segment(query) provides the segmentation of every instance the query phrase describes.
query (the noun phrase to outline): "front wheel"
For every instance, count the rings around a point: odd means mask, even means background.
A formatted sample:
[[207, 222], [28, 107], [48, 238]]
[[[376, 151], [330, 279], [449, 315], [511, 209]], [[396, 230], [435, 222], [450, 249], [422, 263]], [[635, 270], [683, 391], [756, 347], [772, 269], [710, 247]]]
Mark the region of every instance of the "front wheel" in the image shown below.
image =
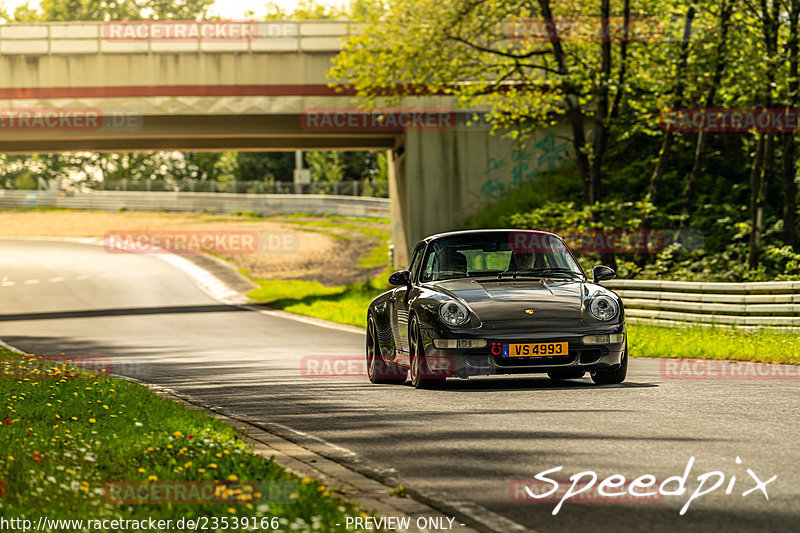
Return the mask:
[[377, 332], [377, 328], [373, 317], [369, 316], [367, 325], [366, 348], [366, 359], [368, 380], [373, 383], [378, 384], [403, 384], [406, 380], [407, 372], [401, 371], [398, 366], [393, 363], [388, 363], [382, 358]]
[[594, 383], [599, 385], [616, 384], [622, 383], [625, 379], [627, 374], [628, 359], [627, 342], [626, 343], [622, 359], [619, 365], [603, 371], [596, 371], [591, 373], [591, 377]]
[[429, 369], [425, 355], [423, 341], [418, 323], [416, 317], [413, 317], [409, 329], [410, 365], [411, 384], [418, 389], [425, 389], [436, 388], [444, 382], [444, 378], [440, 377]]

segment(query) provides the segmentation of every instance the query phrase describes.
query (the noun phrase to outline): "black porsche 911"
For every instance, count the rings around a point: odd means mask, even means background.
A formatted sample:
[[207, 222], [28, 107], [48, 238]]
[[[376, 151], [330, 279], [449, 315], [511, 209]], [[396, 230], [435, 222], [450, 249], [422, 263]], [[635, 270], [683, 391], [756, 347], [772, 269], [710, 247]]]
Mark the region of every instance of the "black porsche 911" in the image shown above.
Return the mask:
[[597, 283], [614, 277], [614, 270], [604, 266], [594, 266], [592, 282], [588, 280], [563, 239], [549, 232], [522, 230], [473, 230], [433, 235], [419, 242], [413, 251], [409, 270], [395, 272], [388, 280], [396, 287], [373, 300], [368, 309], [366, 350], [368, 377], [374, 383], [404, 383], [410, 370], [411, 383], [418, 388], [434, 387], [449, 377], [465, 378], [480, 375], [531, 373], [547, 373], [553, 380], [582, 378], [587, 371], [596, 384], [620, 384], [626, 377], [628, 360], [624, 311], [619, 296]]

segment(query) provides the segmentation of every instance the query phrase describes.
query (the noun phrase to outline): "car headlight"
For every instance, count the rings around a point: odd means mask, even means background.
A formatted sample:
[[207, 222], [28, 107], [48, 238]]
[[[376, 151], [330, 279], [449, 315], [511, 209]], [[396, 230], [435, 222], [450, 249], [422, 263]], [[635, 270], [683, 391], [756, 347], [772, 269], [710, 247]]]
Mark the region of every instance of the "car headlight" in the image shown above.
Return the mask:
[[597, 319], [603, 321], [611, 320], [616, 317], [619, 311], [619, 307], [615, 300], [607, 296], [599, 296], [592, 300], [589, 306], [589, 310], [592, 316]]
[[466, 323], [469, 319], [469, 312], [465, 305], [455, 300], [447, 300], [439, 307], [439, 316], [444, 323], [450, 326], [460, 326]]

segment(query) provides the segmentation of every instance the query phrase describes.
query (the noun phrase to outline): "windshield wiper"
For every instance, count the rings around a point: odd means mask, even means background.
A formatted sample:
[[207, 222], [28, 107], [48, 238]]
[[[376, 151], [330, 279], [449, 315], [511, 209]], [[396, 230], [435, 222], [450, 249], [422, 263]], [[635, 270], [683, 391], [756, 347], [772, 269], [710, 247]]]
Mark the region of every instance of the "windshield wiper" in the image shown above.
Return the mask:
[[558, 267], [560, 268], [539, 268], [529, 271], [530, 274], [537, 275], [542, 276], [540, 275], [555, 274], [560, 275], [564, 274], [573, 277], [581, 278], [582, 276], [574, 271], [568, 268]]
[[[513, 280], [518, 276], [524, 276], [532, 273], [529, 271], [507, 270], [504, 270], [506, 271], [501, 272], [497, 275], [497, 279], [502, 279], [504, 275], [510, 274]], [[538, 274], [536, 274], [537, 277], [542, 277]]]
[[506, 275], [510, 275], [514, 278], [521, 276], [542, 277], [548, 275], [569, 275], [570, 277], [581, 278], [581, 275], [570, 269], [561, 267], [562, 268], [539, 268], [531, 270], [526, 270], [522, 271], [516, 270], [506, 270], [497, 274], [497, 279], [501, 279]]
[[516, 275], [518, 271], [508, 269], [506, 270], [501, 272], [497, 274], [497, 279], [502, 279], [504, 275], [510, 274], [514, 275], [511, 277], [516, 277]]

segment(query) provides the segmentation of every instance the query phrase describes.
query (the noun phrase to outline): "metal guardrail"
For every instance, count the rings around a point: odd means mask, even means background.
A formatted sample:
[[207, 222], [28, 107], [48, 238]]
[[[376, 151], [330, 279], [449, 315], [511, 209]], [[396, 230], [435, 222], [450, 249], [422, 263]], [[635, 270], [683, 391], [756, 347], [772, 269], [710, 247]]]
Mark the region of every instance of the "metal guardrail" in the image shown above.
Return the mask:
[[389, 200], [384, 198], [309, 194], [244, 194], [222, 193], [106, 191], [94, 191], [71, 195], [56, 191], [34, 191], [0, 190], [0, 207], [49, 207], [108, 210], [188, 211], [225, 213], [242, 212], [252, 212], [267, 216], [300, 213], [323, 215], [357, 216], [387, 218], [389, 214]]
[[783, 329], [800, 330], [800, 281], [780, 282], [753, 282], [739, 283], [666, 281], [654, 280], [612, 280], [602, 284], [615, 291], [623, 299], [627, 321], [669, 326], [699, 325], [703, 326]]
[[[182, 53], [205, 52], [338, 52], [341, 48], [342, 38], [348, 35], [353, 23], [348, 21], [132, 21], [16, 23], [0, 26], [0, 54], [46, 55], [116, 53]], [[197, 38], [186, 37], [195, 25], [194, 31], [203, 26], [228, 26], [228, 30], [212, 30], [213, 37], [203, 37], [203, 31], [197, 32]], [[181, 25], [190, 28], [178, 37], [164, 29]], [[137, 31], [148, 26], [150, 31]]]

